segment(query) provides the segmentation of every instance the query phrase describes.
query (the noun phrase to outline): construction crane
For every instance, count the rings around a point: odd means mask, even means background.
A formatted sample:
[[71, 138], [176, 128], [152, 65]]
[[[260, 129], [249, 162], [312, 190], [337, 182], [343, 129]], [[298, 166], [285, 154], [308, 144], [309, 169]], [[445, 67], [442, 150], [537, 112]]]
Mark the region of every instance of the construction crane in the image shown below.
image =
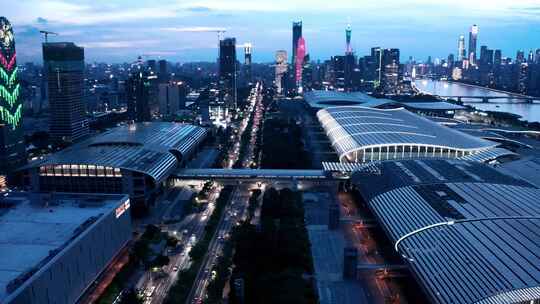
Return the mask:
[[48, 43], [48, 35], [60, 35], [57, 33], [53, 32], [44, 30], [40, 30], [40, 33], [44, 35], [45, 41], [45, 43]]

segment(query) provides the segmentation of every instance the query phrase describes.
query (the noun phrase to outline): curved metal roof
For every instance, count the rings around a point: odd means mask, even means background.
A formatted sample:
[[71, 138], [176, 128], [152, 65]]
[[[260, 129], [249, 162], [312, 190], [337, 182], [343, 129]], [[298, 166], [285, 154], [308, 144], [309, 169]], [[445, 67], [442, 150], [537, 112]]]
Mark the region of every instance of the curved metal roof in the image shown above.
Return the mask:
[[169, 176], [177, 166], [179, 161], [173, 152], [177, 152], [183, 157], [189, 155], [205, 137], [207, 132], [204, 128], [186, 124], [153, 122], [151, 123], [139, 123], [118, 127], [108, 132], [99, 135], [54, 154], [44, 159], [31, 163], [23, 168], [33, 168], [45, 165], [77, 164], [98, 165], [124, 169], [149, 175], [158, 182]]
[[304, 93], [304, 98], [309, 105], [313, 108], [325, 108], [329, 106], [349, 106], [360, 105], [368, 107], [376, 107], [386, 105], [394, 105], [399, 103], [392, 100], [375, 98], [360, 92], [347, 92], [329, 91], [315, 90]]
[[317, 116], [331, 142], [341, 159], [347, 154], [356, 151], [373, 147], [403, 145], [419, 145], [436, 147], [448, 149], [475, 152], [495, 147], [497, 144], [440, 125], [432, 121], [403, 109], [378, 109], [359, 106], [343, 106], [323, 109], [317, 112]]
[[540, 206], [538, 202], [540, 190], [524, 182], [502, 174], [485, 165], [457, 160], [410, 160], [379, 163], [382, 176], [358, 176], [357, 183], [370, 208], [391, 241], [396, 245], [398, 252], [408, 264], [414, 276], [434, 303], [514, 303], [518, 300], [526, 302], [540, 298]]

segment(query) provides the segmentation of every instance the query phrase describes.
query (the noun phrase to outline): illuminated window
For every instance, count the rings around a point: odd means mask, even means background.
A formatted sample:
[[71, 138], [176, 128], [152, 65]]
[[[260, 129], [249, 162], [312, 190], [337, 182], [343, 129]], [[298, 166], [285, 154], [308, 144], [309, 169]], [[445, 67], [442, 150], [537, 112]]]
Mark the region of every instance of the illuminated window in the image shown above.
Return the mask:
[[80, 176], [86, 176], [88, 175], [87, 170], [87, 165], [81, 165], [80, 164], [79, 169]]
[[68, 176], [72, 175], [70, 173], [70, 165], [62, 165], [62, 176]]
[[106, 174], [106, 176], [109, 177], [114, 177], [114, 175], [113, 168], [111, 167], [107, 167], [105, 168]]
[[122, 174], [120, 168], [114, 168], [114, 175], [117, 177], [122, 177]]
[[77, 165], [71, 165], [71, 175], [74, 176], [79, 176], [79, 166]]
[[105, 176], [105, 170], [103, 166], [97, 166], [97, 175], [98, 177], [102, 177]]
[[60, 165], [55, 165], [54, 168], [54, 175], [57, 176], [62, 176], [62, 166]]
[[88, 176], [89, 176], [93, 177], [96, 176], [96, 166], [92, 165], [88, 165]]

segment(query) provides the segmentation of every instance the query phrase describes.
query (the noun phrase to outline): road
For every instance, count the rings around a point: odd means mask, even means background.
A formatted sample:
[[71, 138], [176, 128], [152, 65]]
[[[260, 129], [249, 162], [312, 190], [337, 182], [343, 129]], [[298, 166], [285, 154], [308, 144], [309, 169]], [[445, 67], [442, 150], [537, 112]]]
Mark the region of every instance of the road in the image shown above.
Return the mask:
[[[206, 298], [206, 289], [212, 278], [212, 269], [222, 251], [225, 239], [230, 233], [233, 226], [240, 221], [246, 220], [247, 216], [247, 210], [250, 194], [250, 189], [254, 188], [255, 184], [243, 184], [235, 188], [230, 204], [226, 208], [216, 231], [210, 243], [209, 248], [187, 300], [186, 303], [200, 303]], [[229, 166], [231, 167], [238, 159], [242, 134], [247, 131], [251, 132], [246, 153], [241, 161], [243, 167], [249, 167], [253, 160], [254, 145], [256, 144], [257, 131], [261, 124], [260, 123], [263, 116], [262, 95], [262, 86], [258, 85], [253, 89], [249, 99], [250, 103], [246, 112], [254, 115], [247, 115], [241, 124], [237, 137], [237, 141], [233, 149], [229, 155]], [[249, 119], [253, 119], [251, 130], [245, 130], [249, 123]]]
[[225, 209], [224, 214], [213, 237], [208, 249], [208, 252], [204, 258], [203, 262], [186, 303], [197, 303], [206, 297], [206, 288], [212, 279], [212, 275], [211, 271], [222, 251], [226, 240], [230, 234], [234, 225], [240, 221], [245, 219], [247, 215], [247, 208], [250, 195], [250, 190], [251, 185], [241, 185], [235, 189], [229, 206]]
[[194, 240], [198, 240], [202, 238], [204, 233], [204, 228], [215, 208], [215, 202], [219, 196], [221, 187], [217, 186], [210, 192], [209, 196], [207, 208], [202, 212], [190, 215], [186, 219], [181, 222], [165, 226], [163, 230], [165, 230], [170, 234], [179, 238], [181, 243], [185, 244], [182, 251], [175, 254], [169, 255], [170, 263], [162, 268], [165, 275], [163, 278], [153, 278], [153, 273], [148, 273], [143, 279], [142, 290], [146, 291], [153, 290], [152, 295], [145, 298], [145, 303], [158, 304], [163, 303], [169, 290], [176, 280], [179, 272], [190, 267], [191, 263], [189, 256], [189, 252], [194, 244]]

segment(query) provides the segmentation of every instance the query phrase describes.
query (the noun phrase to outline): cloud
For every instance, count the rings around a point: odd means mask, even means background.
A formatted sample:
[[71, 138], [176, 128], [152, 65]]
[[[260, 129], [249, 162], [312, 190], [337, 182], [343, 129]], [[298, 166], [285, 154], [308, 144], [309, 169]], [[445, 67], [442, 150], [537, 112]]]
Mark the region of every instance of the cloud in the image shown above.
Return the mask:
[[160, 28], [161, 31], [174, 32], [195, 32], [193, 33], [202, 32], [210, 32], [225, 31], [228, 29], [221, 27], [216, 27], [198, 26], [195, 26], [191, 27], [170, 27]]
[[195, 6], [193, 7], [189, 7], [185, 9], [188, 11], [197, 13], [210, 12], [213, 10], [211, 8], [203, 6]]
[[83, 42], [79, 45], [91, 49], [115, 49], [132, 48], [136, 48], [152, 46], [159, 45], [161, 41], [157, 40], [134, 40], [130, 41], [105, 41]]
[[44, 25], [48, 23], [48, 20], [44, 18], [40, 17], [39, 16], [36, 20], [37, 23], [40, 24]]

